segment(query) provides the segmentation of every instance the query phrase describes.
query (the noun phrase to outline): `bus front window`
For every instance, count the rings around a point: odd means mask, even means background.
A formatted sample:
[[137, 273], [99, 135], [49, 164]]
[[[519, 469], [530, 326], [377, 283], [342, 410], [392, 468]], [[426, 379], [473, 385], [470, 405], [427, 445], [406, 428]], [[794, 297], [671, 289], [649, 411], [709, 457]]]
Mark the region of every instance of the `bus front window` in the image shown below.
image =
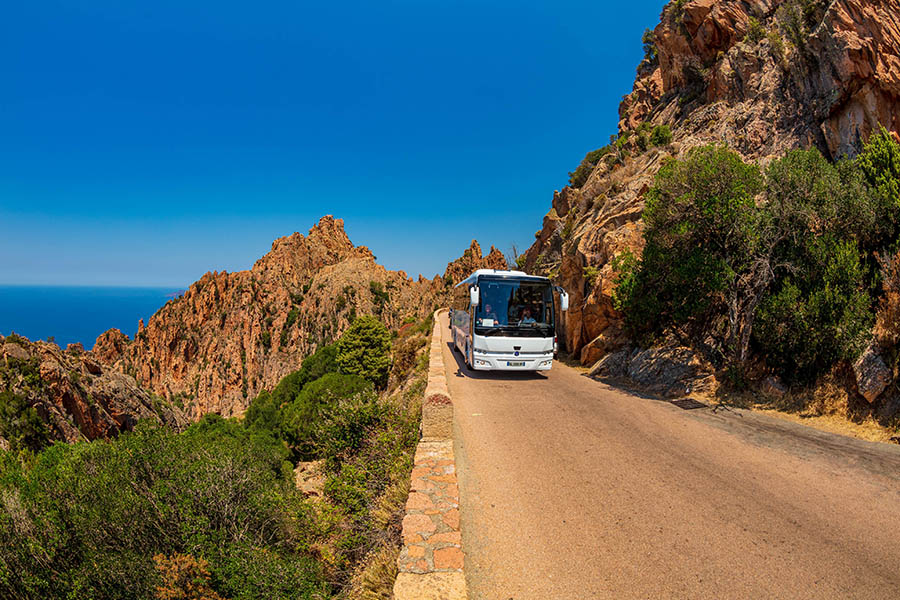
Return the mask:
[[507, 332], [511, 330], [522, 331], [522, 335], [552, 335], [553, 324], [552, 289], [549, 283], [534, 281], [501, 280], [482, 280], [479, 285], [482, 299], [475, 313], [475, 325], [480, 328], [494, 330], [500, 328]]

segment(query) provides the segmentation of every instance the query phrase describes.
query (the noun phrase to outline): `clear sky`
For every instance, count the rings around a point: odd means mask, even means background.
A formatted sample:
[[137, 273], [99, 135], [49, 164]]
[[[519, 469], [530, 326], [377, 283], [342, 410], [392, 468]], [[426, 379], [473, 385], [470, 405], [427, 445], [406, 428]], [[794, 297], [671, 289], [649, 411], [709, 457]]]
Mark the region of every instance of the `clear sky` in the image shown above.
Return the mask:
[[641, 54], [641, 32], [656, 25], [664, 0], [543, 2], [433, 0], [342, 2], [50, 1], [7, 4], [0, 35], [0, 284], [185, 286], [209, 270], [246, 270], [280, 236], [308, 230], [323, 213], [343, 218], [353, 243], [368, 245], [386, 267], [429, 276], [439, 272], [475, 238], [487, 246], [528, 248], [556, 189], [560, 189], [585, 153], [604, 144], [615, 130], [619, 99], [630, 91]]

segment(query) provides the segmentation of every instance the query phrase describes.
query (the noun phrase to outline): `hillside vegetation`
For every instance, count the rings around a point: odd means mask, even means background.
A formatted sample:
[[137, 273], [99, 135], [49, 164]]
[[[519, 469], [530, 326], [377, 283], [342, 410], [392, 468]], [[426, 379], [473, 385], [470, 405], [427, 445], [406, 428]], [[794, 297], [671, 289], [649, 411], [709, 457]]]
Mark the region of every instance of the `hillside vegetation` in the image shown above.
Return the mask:
[[[416, 440], [427, 361], [426, 344], [431, 321], [406, 324], [394, 335], [374, 317], [360, 317], [335, 344], [323, 346], [271, 390], [254, 397], [242, 421], [209, 414], [180, 433], [148, 419], [114, 439], [45, 445], [48, 440], [32, 434], [13, 450], [0, 451], [0, 597], [88, 599], [141, 598], [276, 598], [379, 597], [392, 584], [399, 541], [399, 526]], [[323, 482], [320, 497], [305, 495], [295, 482], [295, 465], [312, 459]]]
[[698, 344], [706, 344], [716, 363], [742, 370], [754, 351], [789, 381], [810, 380], [831, 368], [839, 360], [855, 360], [867, 345], [880, 301], [883, 315], [894, 310], [884, 296], [885, 269], [897, 260], [900, 213], [900, 147], [885, 130], [874, 135], [857, 159], [829, 163], [817, 149], [791, 151], [762, 169], [722, 145], [693, 148], [684, 159], [669, 160], [657, 173], [644, 209], [644, 245], [639, 258], [627, 251], [617, 258], [619, 282], [614, 296], [632, 335], [647, 342], [674, 327]]

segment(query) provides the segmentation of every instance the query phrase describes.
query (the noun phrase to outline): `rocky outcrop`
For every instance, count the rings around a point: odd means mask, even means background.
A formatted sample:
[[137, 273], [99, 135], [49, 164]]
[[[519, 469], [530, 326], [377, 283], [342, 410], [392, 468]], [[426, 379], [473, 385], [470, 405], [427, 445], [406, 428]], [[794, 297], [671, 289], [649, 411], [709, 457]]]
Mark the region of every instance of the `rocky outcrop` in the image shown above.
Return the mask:
[[445, 282], [449, 285], [454, 285], [467, 277], [474, 271], [478, 269], [508, 269], [507, 262], [502, 252], [491, 245], [488, 255], [483, 255], [481, 247], [476, 240], [472, 240], [470, 247], [466, 249], [461, 257], [448, 264], [444, 277]]
[[134, 378], [103, 365], [74, 345], [63, 352], [57, 345], [47, 342], [31, 342], [20, 336], [0, 337], [0, 388], [25, 397], [28, 403], [48, 425], [53, 438], [70, 442], [86, 439], [108, 438], [132, 429], [139, 420], [149, 419], [178, 429], [187, 423], [180, 409], [141, 388]]
[[[621, 102], [618, 141], [594, 165], [584, 184], [555, 191], [551, 208], [526, 255], [525, 270], [548, 275], [570, 293], [570, 308], [559, 334], [566, 349], [588, 366], [628, 343], [612, 300], [615, 283], [613, 260], [627, 250], [640, 253], [644, 197], [663, 161], [705, 143], [726, 143], [747, 158], [764, 162], [792, 148], [816, 146], [832, 157], [855, 153], [879, 122], [894, 132], [900, 128], [900, 13], [894, 1], [838, 0], [820, 3], [792, 28], [785, 25], [797, 3], [793, 0], [695, 0], [668, 4], [654, 33], [656, 54], [641, 63], [633, 89]], [[649, 133], [657, 126], [668, 126], [673, 137], [654, 146]]]
[[260, 390], [273, 388], [282, 377], [299, 367], [304, 357], [341, 335], [357, 315], [374, 314], [395, 330], [408, 318], [422, 319], [446, 299], [448, 281], [473, 264], [497, 263], [498, 250], [483, 258], [476, 241], [461, 259], [451, 264], [445, 277], [411, 279], [403, 271], [390, 271], [377, 264], [369, 248], [353, 245], [344, 230], [343, 221], [326, 215], [305, 236], [299, 233], [275, 240], [270, 251], [248, 271], [208, 273], [139, 326], [134, 341], [113, 329], [100, 336], [90, 354], [97, 360], [135, 377], [140, 384], [165, 398], [184, 405], [189, 418], [194, 419], [211, 412], [229, 416], [240, 415]]
[[889, 385], [893, 378], [893, 372], [882, 358], [876, 345], [870, 344], [853, 365], [853, 370], [858, 391], [869, 403], [873, 403]]
[[589, 372], [592, 377], [616, 379], [626, 379], [643, 390], [669, 398], [682, 397], [693, 393], [710, 394], [716, 390], [717, 386], [710, 366], [693, 349], [673, 344], [669, 344], [658, 348], [642, 349], [626, 348], [607, 354], [595, 364]]

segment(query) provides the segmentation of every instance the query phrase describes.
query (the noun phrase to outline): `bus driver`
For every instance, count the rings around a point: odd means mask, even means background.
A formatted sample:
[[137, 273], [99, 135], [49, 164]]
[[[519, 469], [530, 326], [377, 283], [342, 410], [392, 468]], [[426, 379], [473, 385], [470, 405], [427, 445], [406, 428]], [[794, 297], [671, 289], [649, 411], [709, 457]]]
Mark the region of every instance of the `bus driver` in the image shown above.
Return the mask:
[[496, 313], [493, 309], [490, 303], [485, 304], [485, 308], [484, 313], [483, 320], [492, 320], [494, 325], [500, 325], [499, 320]]

